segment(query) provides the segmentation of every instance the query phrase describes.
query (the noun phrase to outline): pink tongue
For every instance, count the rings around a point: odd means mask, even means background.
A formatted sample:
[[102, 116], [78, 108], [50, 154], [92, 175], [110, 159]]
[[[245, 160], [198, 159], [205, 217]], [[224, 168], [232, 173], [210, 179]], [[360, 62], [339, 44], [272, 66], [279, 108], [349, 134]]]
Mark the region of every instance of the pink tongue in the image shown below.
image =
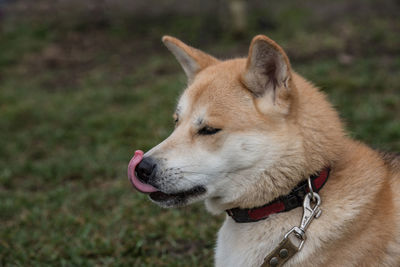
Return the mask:
[[141, 192], [145, 193], [149, 193], [158, 191], [157, 189], [150, 185], [142, 182], [137, 178], [135, 174], [135, 170], [136, 166], [140, 163], [143, 157], [143, 151], [139, 150], [136, 150], [134, 156], [131, 160], [128, 166], [128, 176], [134, 187]]

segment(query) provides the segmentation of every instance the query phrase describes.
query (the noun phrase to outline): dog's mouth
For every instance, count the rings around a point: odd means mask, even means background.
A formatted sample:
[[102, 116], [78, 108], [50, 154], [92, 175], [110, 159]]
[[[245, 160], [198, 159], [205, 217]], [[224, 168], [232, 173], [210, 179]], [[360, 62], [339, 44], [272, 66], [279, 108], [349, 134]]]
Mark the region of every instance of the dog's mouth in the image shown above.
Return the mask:
[[158, 202], [174, 202], [170, 204], [176, 204], [184, 202], [189, 198], [198, 196], [203, 194], [207, 191], [206, 190], [203, 186], [197, 186], [189, 190], [177, 193], [172, 194], [168, 194], [161, 191], [152, 192], [148, 195], [153, 201]]
[[184, 191], [175, 193], [165, 193], [160, 190], [152, 185], [143, 182], [139, 180], [135, 172], [135, 167], [139, 164], [143, 157], [143, 153], [141, 150], [137, 150], [134, 156], [131, 160], [128, 166], [128, 176], [134, 188], [143, 193], [149, 194], [150, 199], [154, 201], [154, 202], [165, 203], [169, 206], [176, 205], [181, 205], [185, 203], [188, 199], [194, 197], [204, 194], [206, 191], [205, 187], [201, 186], [196, 186], [189, 190]]

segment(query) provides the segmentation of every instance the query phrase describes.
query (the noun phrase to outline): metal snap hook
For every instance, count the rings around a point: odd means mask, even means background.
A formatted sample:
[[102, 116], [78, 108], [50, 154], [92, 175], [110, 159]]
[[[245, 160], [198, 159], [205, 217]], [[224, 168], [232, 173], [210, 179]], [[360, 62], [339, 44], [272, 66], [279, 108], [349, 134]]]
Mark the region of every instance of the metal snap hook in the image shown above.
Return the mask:
[[293, 233], [295, 237], [299, 239], [300, 240], [300, 244], [298, 247], [298, 252], [302, 248], [306, 239], [306, 231], [309, 225], [314, 218], [318, 218], [321, 214], [321, 210], [319, 207], [321, 203], [321, 201], [320, 196], [316, 193], [314, 193], [315, 201], [314, 200], [315, 204], [313, 207], [311, 204], [312, 198], [312, 194], [311, 192], [306, 195], [306, 196], [303, 203], [303, 214], [301, 222], [299, 227], [295, 226], [289, 232], [288, 231], [284, 237], [284, 239], [288, 239], [289, 235]]

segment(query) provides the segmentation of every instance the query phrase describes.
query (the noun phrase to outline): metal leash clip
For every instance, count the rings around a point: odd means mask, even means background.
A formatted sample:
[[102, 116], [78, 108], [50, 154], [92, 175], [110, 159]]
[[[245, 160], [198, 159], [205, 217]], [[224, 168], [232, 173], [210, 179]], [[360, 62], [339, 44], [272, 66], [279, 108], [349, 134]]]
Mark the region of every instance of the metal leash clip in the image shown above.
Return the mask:
[[[265, 267], [274, 267], [281, 266], [298, 252], [302, 249], [303, 246], [306, 239], [306, 231], [311, 222], [315, 218], [319, 218], [322, 212], [319, 207], [321, 203], [321, 198], [317, 193], [313, 191], [312, 184], [309, 177], [308, 183], [309, 187], [309, 191], [306, 195], [303, 202], [303, 214], [301, 222], [299, 227], [294, 227], [288, 232], [285, 235], [278, 246], [264, 259], [264, 263], [260, 266]], [[292, 233], [300, 241], [299, 245], [293, 243], [289, 237]]]
[[[303, 214], [301, 222], [299, 227], [293, 227], [289, 232], [285, 234], [284, 239], [288, 238], [290, 234], [294, 233], [294, 234], [297, 238], [301, 240], [301, 244], [297, 247], [299, 252], [302, 248], [306, 239], [306, 235], [305, 234], [306, 230], [311, 222], [314, 218], [319, 218], [322, 212], [320, 208], [319, 207], [321, 203], [321, 201], [320, 197], [317, 193], [313, 192], [311, 187], [310, 192], [305, 196], [303, 204]], [[313, 202], [316, 204], [312, 207], [311, 203]]]

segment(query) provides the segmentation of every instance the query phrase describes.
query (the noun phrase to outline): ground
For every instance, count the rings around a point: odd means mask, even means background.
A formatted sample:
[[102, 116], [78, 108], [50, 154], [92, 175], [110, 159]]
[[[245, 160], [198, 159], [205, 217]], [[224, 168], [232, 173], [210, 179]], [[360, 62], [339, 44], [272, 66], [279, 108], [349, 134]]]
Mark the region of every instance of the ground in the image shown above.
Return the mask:
[[166, 210], [151, 204], [146, 197], [132, 189], [126, 175], [127, 164], [136, 149], [147, 150], [165, 138], [173, 128], [172, 114], [176, 100], [186, 83], [184, 75], [179, 66], [160, 42], [162, 34], [174, 35], [221, 58], [245, 56], [252, 36], [259, 33], [266, 34], [281, 44], [288, 53], [294, 69], [320, 87], [339, 110], [350, 135], [377, 149], [400, 152], [400, 34], [399, 5], [394, 1], [339, 1], [334, 5], [327, 1], [311, 1], [307, 5], [297, 1], [283, 1], [250, 11], [248, 32], [241, 36], [232, 36], [214, 15], [159, 15], [151, 17], [135, 16], [116, 20], [106, 16], [89, 20], [82, 15], [70, 20], [30, 16], [24, 17], [3, 16], [0, 28], [0, 266], [212, 266], [213, 252], [217, 229], [225, 216], [210, 216], [201, 204], [185, 208]]

